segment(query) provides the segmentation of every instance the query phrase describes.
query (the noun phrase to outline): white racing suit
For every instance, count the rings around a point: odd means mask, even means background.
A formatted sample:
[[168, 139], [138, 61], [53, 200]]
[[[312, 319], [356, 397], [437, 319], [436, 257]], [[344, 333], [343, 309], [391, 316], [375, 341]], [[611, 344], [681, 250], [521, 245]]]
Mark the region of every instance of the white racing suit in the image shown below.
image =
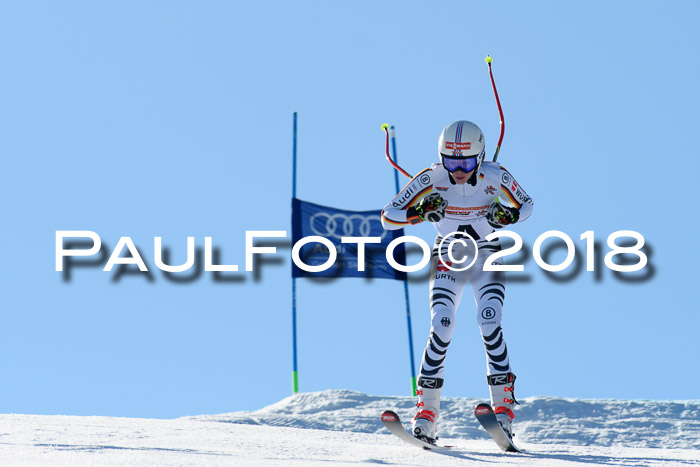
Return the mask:
[[[492, 387], [496, 381], [513, 381], [507, 349], [500, 324], [505, 296], [505, 273], [483, 271], [484, 260], [501, 249], [499, 240], [486, 241], [485, 237], [494, 231], [485, 218], [488, 206], [497, 196], [502, 205], [519, 208], [519, 223], [528, 218], [533, 210], [533, 202], [508, 171], [495, 162], [485, 162], [480, 165], [478, 176], [469, 180], [477, 183], [456, 184], [447, 170], [440, 164], [435, 164], [416, 175], [396, 197], [385, 206], [382, 212], [382, 222], [385, 229], [394, 230], [411, 224], [407, 219], [407, 209], [418, 204], [422, 198], [432, 193], [437, 193], [448, 202], [444, 219], [434, 223], [437, 233], [432, 255], [430, 291], [431, 324], [430, 335], [423, 354], [418, 383], [419, 388], [441, 388], [444, 380], [445, 357], [456, 323], [456, 312], [467, 282], [471, 282], [477, 309], [477, 320], [486, 349], [487, 365], [487, 377]], [[466, 271], [449, 270], [463, 268], [471, 262], [474, 254], [472, 242], [465, 238], [466, 248], [455, 242], [453, 249], [453, 258], [458, 261], [466, 254], [466, 261], [460, 264], [449, 261], [448, 244], [456, 238], [454, 232], [469, 234], [476, 242], [478, 249], [477, 261]], [[512, 406], [513, 395], [506, 394], [505, 400]], [[499, 258], [492, 264], [503, 264]], [[509, 388], [501, 390], [513, 391], [511, 383]], [[443, 246], [439, 248], [440, 242], [445, 238]]]

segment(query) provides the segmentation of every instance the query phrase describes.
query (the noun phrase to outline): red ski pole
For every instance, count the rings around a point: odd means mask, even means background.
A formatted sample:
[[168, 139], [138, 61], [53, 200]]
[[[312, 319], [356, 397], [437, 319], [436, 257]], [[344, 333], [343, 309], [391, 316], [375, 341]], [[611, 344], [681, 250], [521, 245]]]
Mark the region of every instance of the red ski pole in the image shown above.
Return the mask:
[[491, 65], [493, 60], [490, 56], [485, 57], [485, 62], [487, 63], [491, 81], [500, 117], [500, 136], [497, 145], [495, 153], [493, 159], [494, 163], [497, 160], [504, 135], [505, 127], [503, 112], [493, 76]]
[[398, 171], [410, 179], [413, 177], [401, 167], [391, 158], [389, 150], [389, 135], [388, 128], [389, 130], [389, 125], [385, 123], [381, 127], [384, 132], [385, 132], [386, 136], [386, 145], [385, 152], [386, 158], [391, 165]]

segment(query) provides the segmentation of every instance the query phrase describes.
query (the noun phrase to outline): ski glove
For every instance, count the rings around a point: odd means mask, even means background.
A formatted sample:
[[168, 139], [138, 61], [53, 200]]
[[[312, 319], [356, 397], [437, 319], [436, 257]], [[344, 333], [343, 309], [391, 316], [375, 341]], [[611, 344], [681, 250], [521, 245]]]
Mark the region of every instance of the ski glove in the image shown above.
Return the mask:
[[490, 226], [496, 229], [499, 229], [507, 225], [515, 223], [519, 220], [519, 209], [504, 206], [497, 200], [492, 201], [487, 210], [486, 218]]
[[408, 208], [407, 213], [407, 220], [414, 225], [424, 221], [438, 222], [444, 218], [446, 208], [448, 203], [437, 193], [432, 193], [420, 200], [417, 206]]

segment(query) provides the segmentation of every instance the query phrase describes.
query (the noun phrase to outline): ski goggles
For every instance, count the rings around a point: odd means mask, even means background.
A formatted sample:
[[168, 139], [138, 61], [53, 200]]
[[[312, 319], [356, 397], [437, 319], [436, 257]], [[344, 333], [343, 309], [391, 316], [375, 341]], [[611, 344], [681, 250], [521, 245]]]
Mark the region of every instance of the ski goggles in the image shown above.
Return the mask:
[[448, 172], [453, 173], [460, 169], [468, 173], [469, 172], [476, 168], [478, 156], [466, 157], [454, 157], [442, 155], [442, 162], [444, 167]]

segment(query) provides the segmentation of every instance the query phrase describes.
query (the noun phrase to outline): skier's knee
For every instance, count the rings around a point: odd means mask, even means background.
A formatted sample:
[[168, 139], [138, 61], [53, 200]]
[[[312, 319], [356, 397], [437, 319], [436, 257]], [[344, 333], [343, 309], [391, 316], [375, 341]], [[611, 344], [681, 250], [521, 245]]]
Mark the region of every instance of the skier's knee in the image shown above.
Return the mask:
[[498, 327], [501, 323], [502, 309], [501, 305], [495, 305], [492, 303], [480, 304], [477, 314], [477, 322], [481, 330], [483, 335], [489, 334], [489, 331]]
[[442, 339], [447, 342], [450, 340], [456, 323], [455, 316], [452, 312], [445, 310], [439, 312], [435, 312], [432, 317], [431, 325], [433, 332], [437, 334]]

